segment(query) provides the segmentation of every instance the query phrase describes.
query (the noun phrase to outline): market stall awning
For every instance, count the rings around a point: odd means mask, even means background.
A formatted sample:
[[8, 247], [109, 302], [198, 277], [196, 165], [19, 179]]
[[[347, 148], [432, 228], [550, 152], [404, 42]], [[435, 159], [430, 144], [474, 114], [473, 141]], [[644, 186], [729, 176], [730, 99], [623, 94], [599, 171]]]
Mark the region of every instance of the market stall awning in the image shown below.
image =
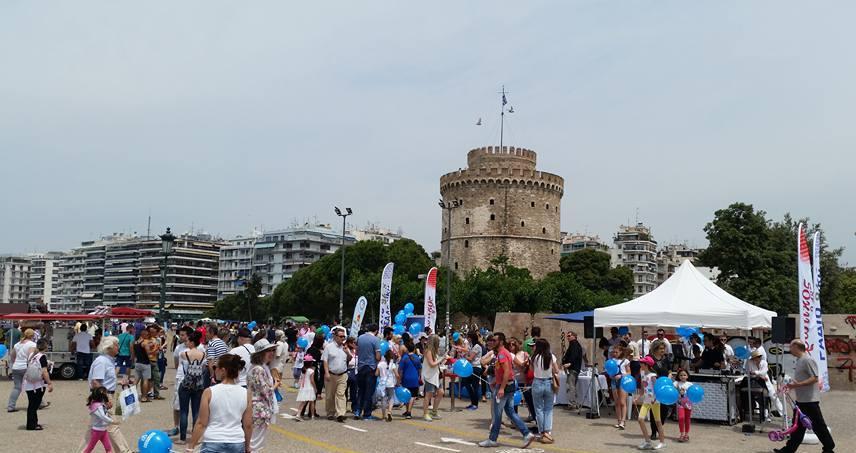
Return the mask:
[[101, 319], [105, 316], [89, 314], [59, 313], [11, 313], [0, 316], [0, 319], [11, 320], [27, 320], [50, 321], [77, 321]]
[[570, 322], [583, 323], [586, 316], [593, 316], [594, 312], [592, 311], [584, 311], [580, 312], [564, 314], [561, 314], [546, 316], [545, 319], [549, 319], [560, 320]]
[[674, 275], [653, 291], [630, 301], [620, 304], [594, 310], [594, 324], [598, 327], [623, 326], [650, 326], [677, 327], [685, 325], [713, 328], [749, 330], [755, 328], [770, 328], [775, 312], [757, 307], [734, 296], [719, 287], [703, 275], [688, 260], [683, 262]]

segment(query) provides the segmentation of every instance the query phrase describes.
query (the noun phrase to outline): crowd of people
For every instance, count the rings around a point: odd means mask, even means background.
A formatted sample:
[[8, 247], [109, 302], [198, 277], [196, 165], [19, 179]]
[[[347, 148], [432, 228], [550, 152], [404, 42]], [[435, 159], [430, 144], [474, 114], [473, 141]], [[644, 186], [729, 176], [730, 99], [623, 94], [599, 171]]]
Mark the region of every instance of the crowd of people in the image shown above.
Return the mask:
[[[298, 422], [320, 418], [316, 402], [323, 400], [326, 419], [345, 424], [349, 412], [353, 419], [394, 421], [395, 407], [402, 409], [398, 417], [410, 419], [417, 400], [421, 398], [422, 420], [429, 422], [442, 418], [439, 410], [448, 388], [453, 392], [451, 404], [465, 391], [470, 411], [489, 401], [491, 421], [488, 437], [478, 445], [495, 448], [502, 425], [521, 432], [523, 449], [535, 442], [553, 443], [553, 408], [563, 375], [566, 380], [568, 409], [577, 409], [576, 384], [579, 374], [592, 365], [575, 332], [567, 332], [559, 359], [536, 325], [525, 340], [486, 330], [451, 333], [447, 341], [427, 328], [413, 334], [369, 323], [359, 332], [349, 332], [342, 326], [288, 323], [281, 329], [269, 324], [198, 322], [172, 326], [167, 332], [159, 324], [121, 323], [105, 335], [85, 324], [78, 324], [71, 344], [78, 357], [78, 376], [87, 380], [91, 389], [85, 403], [92, 423], [78, 451], [91, 452], [100, 442], [106, 451], [130, 452], [116, 419], [122, 415], [117, 398], [121, 391], [134, 386], [143, 404], [166, 399], [164, 380], [170, 355], [176, 378], [170, 397], [173, 425], [164, 431], [189, 452], [201, 445], [201, 452], [263, 452], [270, 427], [277, 420], [286, 385], [296, 388], [297, 415], [289, 417]], [[673, 345], [660, 328], [655, 339], [634, 340], [629, 329], [615, 329], [599, 342], [605, 360], [614, 359], [618, 372], [607, 373], [618, 430], [625, 430], [635, 407], [643, 440], [638, 448], [658, 450], [665, 446], [667, 420], [673, 415], [678, 420], [678, 442], [690, 441], [692, 404], [687, 397], [691, 370], [728, 368], [738, 364], [733, 350], [719, 336], [694, 334]], [[10, 347], [11, 376], [14, 383], [6, 410], [13, 412], [21, 392], [26, 392], [28, 401], [26, 430], [43, 430], [37, 418], [45, 393], [53, 391], [46, 341], [34, 330], [10, 331], [5, 334], [19, 337]], [[796, 339], [789, 350], [798, 358], [794, 380], [787, 386], [796, 390], [797, 402], [827, 451], [835, 447], [819, 409], [816, 387], [817, 367]], [[750, 379], [769, 386], [766, 352], [758, 339], [752, 339], [747, 368]], [[671, 379], [681, 398], [671, 406], [659, 403], [655, 388], [659, 378]], [[795, 433], [782, 451], [795, 451], [805, 430]], [[469, 363], [472, 371], [457, 377], [455, 362]], [[630, 390], [621, 382], [630, 375], [636, 383]], [[291, 382], [287, 384], [287, 362], [292, 366]], [[756, 401], [765, 417], [765, 401]], [[524, 404], [529, 417], [519, 415]]]

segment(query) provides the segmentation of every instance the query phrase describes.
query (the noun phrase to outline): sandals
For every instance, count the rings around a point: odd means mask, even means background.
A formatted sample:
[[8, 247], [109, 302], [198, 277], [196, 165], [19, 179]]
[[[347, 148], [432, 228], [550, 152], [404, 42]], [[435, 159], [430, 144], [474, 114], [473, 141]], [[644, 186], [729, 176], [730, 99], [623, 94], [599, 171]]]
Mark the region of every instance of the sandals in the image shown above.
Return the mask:
[[554, 439], [552, 437], [549, 433], [542, 433], [540, 437], [540, 442], [546, 444], [552, 444], [554, 443]]

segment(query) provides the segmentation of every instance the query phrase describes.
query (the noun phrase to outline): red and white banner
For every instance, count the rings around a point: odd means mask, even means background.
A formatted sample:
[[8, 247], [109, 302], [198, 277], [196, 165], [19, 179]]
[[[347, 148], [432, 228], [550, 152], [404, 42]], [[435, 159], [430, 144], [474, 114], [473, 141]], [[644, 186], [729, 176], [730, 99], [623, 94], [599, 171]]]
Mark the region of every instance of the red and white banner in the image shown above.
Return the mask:
[[813, 248], [812, 252], [814, 299], [813, 303], [814, 315], [814, 333], [817, 346], [812, 354], [812, 356], [818, 364], [820, 375], [820, 389], [823, 393], [829, 391], [829, 384], [828, 361], [827, 352], [825, 348], [825, 338], [820, 299], [821, 278], [820, 277], [820, 260], [821, 242], [820, 231], [814, 233], [813, 238]]
[[436, 334], [435, 326], [437, 315], [436, 295], [437, 269], [436, 267], [432, 267], [427, 275], [425, 287], [424, 308], [425, 327], [430, 327], [432, 334]]
[[[818, 344], [818, 337], [817, 320], [820, 315], [819, 307], [815, 307], [816, 298], [815, 291], [815, 280], [811, 262], [811, 258], [803, 224], [800, 224], [798, 230], [798, 281], [800, 330], [799, 335], [801, 340], [805, 343], [808, 353], [817, 363], [819, 370], [825, 369], [825, 365], [822, 366], [820, 357], [823, 350], [823, 363], [826, 364], [824, 347]], [[828, 387], [828, 383], [824, 378], [823, 372], [818, 381], [819, 388]]]
[[392, 279], [393, 277], [394, 263], [390, 262], [385, 267], [382, 274], [380, 293], [380, 325], [381, 330], [385, 327], [392, 325], [390, 302]]

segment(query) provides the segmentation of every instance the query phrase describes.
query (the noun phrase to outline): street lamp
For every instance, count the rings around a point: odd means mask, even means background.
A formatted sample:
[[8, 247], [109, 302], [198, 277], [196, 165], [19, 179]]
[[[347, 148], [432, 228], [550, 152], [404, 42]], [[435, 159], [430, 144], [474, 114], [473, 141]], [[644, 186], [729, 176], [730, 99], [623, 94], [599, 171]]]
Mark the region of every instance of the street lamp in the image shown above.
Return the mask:
[[161, 280], [159, 306], [159, 317], [162, 322], [168, 321], [170, 316], [168, 312], [165, 308], [166, 296], [166, 284], [167, 262], [168, 257], [173, 253], [173, 245], [176, 238], [171, 232], [170, 228], [168, 227], [165, 234], [159, 236], [162, 242], [162, 250], [163, 260], [161, 266]]
[[344, 284], [345, 249], [345, 238], [346, 220], [347, 216], [352, 215], [353, 213], [351, 208], [345, 208], [345, 214], [338, 207], [334, 207], [336, 215], [342, 217], [343, 221], [342, 231], [341, 256], [340, 286], [339, 311], [339, 322], [342, 323], [343, 317]]
[[451, 285], [452, 281], [451, 276], [451, 217], [452, 209], [458, 208], [460, 205], [457, 199], [445, 203], [444, 200], [440, 199], [438, 205], [447, 211], [447, 220], [446, 243], [447, 250], [446, 257], [447, 278], [446, 287], [446, 322], [445, 330], [447, 350], [451, 349], [450, 328], [451, 328], [450, 319]]

